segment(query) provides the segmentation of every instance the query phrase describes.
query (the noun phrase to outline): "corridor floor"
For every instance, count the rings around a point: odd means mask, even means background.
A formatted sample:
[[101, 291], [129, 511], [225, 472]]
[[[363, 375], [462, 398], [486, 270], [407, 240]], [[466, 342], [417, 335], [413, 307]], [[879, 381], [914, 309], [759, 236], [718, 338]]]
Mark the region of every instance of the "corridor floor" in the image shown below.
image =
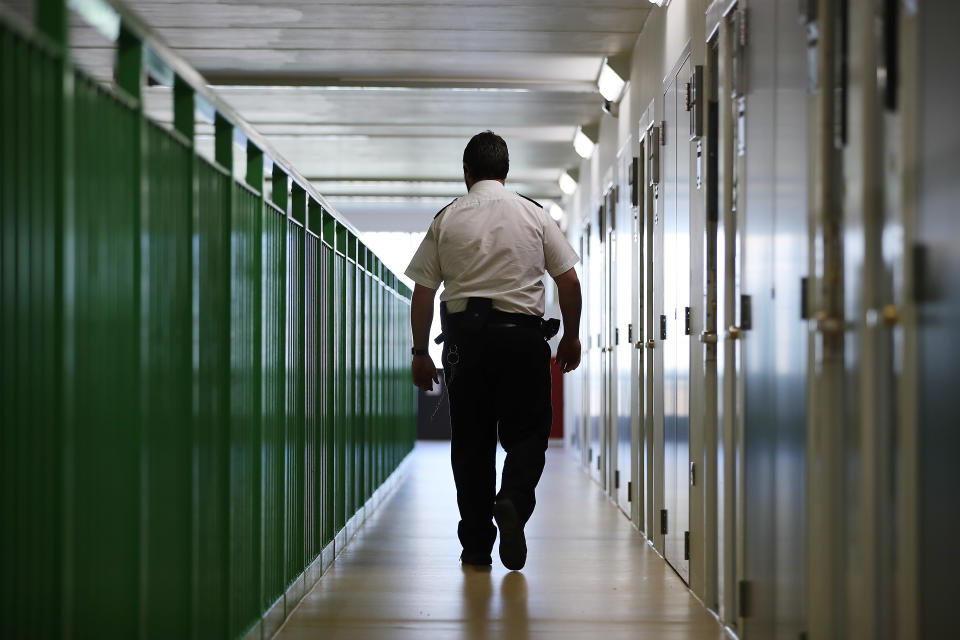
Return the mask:
[[551, 447], [538, 492], [538, 507], [526, 529], [529, 553], [526, 567], [520, 572], [509, 572], [501, 564], [495, 547], [492, 571], [460, 567], [456, 528], [458, 516], [449, 457], [449, 443], [418, 442], [399, 486], [376, 511], [290, 617], [276, 638], [287, 640], [314, 638], [374, 639], [593, 638], [721, 639], [725, 636], [718, 622], [694, 599], [680, 579], [646, 543], [614, 505], [607, 501], [564, 449]]

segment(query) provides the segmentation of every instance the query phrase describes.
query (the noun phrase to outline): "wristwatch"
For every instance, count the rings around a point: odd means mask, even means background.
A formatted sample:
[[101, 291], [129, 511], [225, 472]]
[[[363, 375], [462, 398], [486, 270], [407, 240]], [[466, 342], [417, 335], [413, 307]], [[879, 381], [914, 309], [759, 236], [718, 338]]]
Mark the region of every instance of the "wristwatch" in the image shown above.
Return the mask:
[[412, 355], [415, 356], [424, 356], [428, 355], [428, 351], [426, 348], [422, 349], [419, 349], [415, 347], [414, 346], [411, 350]]

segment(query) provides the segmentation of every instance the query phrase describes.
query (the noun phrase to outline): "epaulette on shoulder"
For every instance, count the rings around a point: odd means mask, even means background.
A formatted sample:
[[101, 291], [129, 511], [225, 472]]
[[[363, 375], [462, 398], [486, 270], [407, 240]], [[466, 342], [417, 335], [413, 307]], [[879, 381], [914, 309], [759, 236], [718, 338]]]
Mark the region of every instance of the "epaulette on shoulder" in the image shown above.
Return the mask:
[[519, 196], [525, 199], [542, 209], [543, 207], [541, 204], [531, 198], [528, 197], [522, 194], [517, 193]]
[[434, 217], [435, 220], [440, 215], [451, 205], [459, 199], [460, 198], [454, 198], [451, 202], [444, 206]]

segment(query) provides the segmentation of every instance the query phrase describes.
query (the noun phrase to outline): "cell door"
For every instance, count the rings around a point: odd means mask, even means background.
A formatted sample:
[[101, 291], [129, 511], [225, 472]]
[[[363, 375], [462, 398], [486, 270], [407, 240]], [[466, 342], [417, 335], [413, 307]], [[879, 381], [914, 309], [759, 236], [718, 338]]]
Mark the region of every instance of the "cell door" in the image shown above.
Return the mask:
[[656, 277], [662, 268], [658, 261], [662, 251], [662, 227], [658, 223], [657, 213], [660, 167], [659, 127], [654, 125], [655, 100], [649, 106], [640, 122], [640, 129], [645, 133], [641, 157], [645, 169], [642, 182], [641, 203], [642, 232], [639, 241], [643, 248], [641, 264], [643, 288], [643, 299], [641, 339], [644, 353], [640, 357], [643, 382], [642, 408], [643, 412], [644, 506], [647, 538], [662, 552], [662, 539], [659, 533], [659, 511], [662, 507], [662, 421], [658, 409], [662, 381], [657, 375], [660, 359], [656, 347], [658, 343], [659, 287], [655, 286]]
[[643, 205], [646, 190], [645, 181], [645, 137], [642, 132], [636, 150], [636, 156], [630, 157], [630, 166], [628, 176], [631, 228], [630, 324], [628, 330], [627, 345], [630, 361], [632, 460], [631, 486], [629, 498], [632, 503], [631, 518], [641, 532], [647, 533], [647, 497], [646, 468], [647, 454], [645, 424], [645, 369], [643, 329], [646, 309], [645, 264], [646, 257], [645, 244], [645, 209]]
[[[614, 294], [616, 274], [615, 267], [617, 250], [614, 224], [615, 220], [614, 186], [608, 186], [604, 193], [600, 208], [600, 223], [603, 231], [600, 239], [603, 258], [603, 288], [601, 296], [601, 309], [600, 345], [602, 398], [601, 405], [601, 436], [603, 456], [600, 472], [602, 485], [611, 497], [615, 494], [617, 458], [615, 427], [616, 386], [614, 377], [615, 357], [613, 350], [614, 333], [612, 323], [615, 311], [616, 303]], [[605, 182], [610, 183], [609, 174]]]
[[664, 200], [664, 270], [663, 274], [664, 304], [661, 321], [666, 327], [663, 343], [664, 363], [664, 480], [666, 517], [664, 556], [685, 580], [689, 580], [689, 474], [690, 448], [689, 444], [690, 278], [690, 179], [689, 123], [681, 90], [690, 74], [690, 64], [687, 58], [669, 78], [664, 91], [663, 152]]
[[[580, 390], [578, 412], [578, 428], [580, 429], [581, 455], [582, 464], [589, 469], [593, 463], [594, 454], [591, 427], [591, 359], [592, 361], [590, 319], [589, 308], [582, 318], [581, 332], [584, 337], [582, 341], [583, 352], [581, 365], [577, 370], [579, 378]], [[581, 276], [586, 286], [590, 286], [591, 282], [592, 242], [592, 218], [588, 216], [582, 225], [581, 236], [581, 261], [582, 269]], [[588, 290], [586, 303], [590, 300]]]
[[615, 301], [612, 318], [613, 333], [612, 356], [613, 361], [612, 374], [615, 390], [616, 403], [612, 407], [614, 431], [616, 444], [616, 467], [614, 480], [615, 500], [627, 517], [632, 519], [630, 490], [635, 486], [633, 464], [636, 459], [634, 453], [632, 422], [633, 390], [632, 378], [633, 338], [633, 306], [639, 296], [634, 295], [633, 268], [634, 264], [632, 235], [633, 223], [632, 215], [630, 173], [633, 167], [632, 142], [628, 139], [619, 152], [616, 167], [616, 186], [613, 193], [614, 213], [613, 237], [616, 253], [613, 267], [615, 274]]
[[602, 416], [605, 462], [603, 470], [604, 485], [609, 495], [616, 499], [619, 482], [618, 437], [617, 433], [618, 403], [617, 369], [615, 348], [616, 336], [615, 324], [617, 304], [616, 291], [618, 251], [616, 229], [616, 186], [612, 185], [604, 193], [602, 208], [605, 232], [603, 238], [604, 268], [604, 276], [602, 343], [601, 357], [603, 361], [603, 403]]
[[845, 378], [860, 381], [845, 388], [845, 425], [858, 425], [859, 492], [849, 512], [857, 512], [856, 525], [850, 527], [862, 556], [855, 573], [856, 588], [848, 590], [843, 634], [849, 637], [876, 638], [913, 637], [923, 634], [897, 625], [913, 617], [908, 601], [898, 600], [897, 585], [907, 583], [913, 558], [904, 565], [899, 555], [909, 556], [918, 545], [902, 544], [910, 535], [907, 529], [893, 526], [908, 477], [910, 464], [898, 465], [898, 453], [911, 450], [916, 418], [902, 411], [904, 400], [912, 403], [903, 384], [904, 363], [910, 357], [904, 343], [911, 339], [901, 319], [908, 306], [905, 240], [914, 234], [909, 213], [912, 203], [904, 193], [908, 162], [904, 157], [914, 146], [913, 132], [902, 121], [902, 108], [912, 111], [918, 85], [910, 73], [901, 78], [901, 19], [898, 3], [875, 0], [849, 2], [849, 16], [840, 16], [838, 27], [849, 35], [849, 55], [866, 71], [838, 79], [848, 98], [845, 102], [847, 135], [843, 146], [844, 318], [862, 318], [863, 322], [851, 322], [844, 336]]
[[647, 238], [649, 251], [648, 255], [647, 298], [649, 303], [647, 320], [646, 345], [648, 351], [646, 416], [651, 429], [648, 474], [652, 523], [649, 529], [649, 538], [660, 553], [664, 553], [665, 535], [667, 531], [667, 503], [665, 487], [666, 467], [665, 442], [665, 400], [664, 389], [665, 351], [667, 326], [665, 313], [664, 280], [665, 261], [664, 256], [665, 237], [664, 228], [664, 186], [662, 182], [662, 163], [661, 125], [648, 128], [647, 159], [650, 167], [647, 193], [648, 207], [647, 213], [650, 231]]
[[595, 210], [595, 216], [590, 225], [589, 245], [587, 329], [588, 350], [587, 357], [588, 369], [586, 383], [586, 392], [588, 403], [588, 462], [591, 476], [603, 485], [603, 427], [602, 423], [603, 411], [603, 376], [602, 339], [604, 264], [601, 238], [603, 234], [603, 208], [599, 205]]

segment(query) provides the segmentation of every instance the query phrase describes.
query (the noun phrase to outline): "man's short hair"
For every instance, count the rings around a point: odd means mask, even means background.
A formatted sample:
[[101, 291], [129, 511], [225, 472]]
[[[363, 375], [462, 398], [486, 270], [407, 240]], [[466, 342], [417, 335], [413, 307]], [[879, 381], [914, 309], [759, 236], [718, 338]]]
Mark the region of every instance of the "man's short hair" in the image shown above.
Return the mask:
[[489, 130], [477, 134], [471, 138], [464, 150], [463, 161], [469, 171], [471, 178], [475, 181], [490, 179], [505, 180], [509, 169], [509, 156], [507, 146], [503, 139]]

